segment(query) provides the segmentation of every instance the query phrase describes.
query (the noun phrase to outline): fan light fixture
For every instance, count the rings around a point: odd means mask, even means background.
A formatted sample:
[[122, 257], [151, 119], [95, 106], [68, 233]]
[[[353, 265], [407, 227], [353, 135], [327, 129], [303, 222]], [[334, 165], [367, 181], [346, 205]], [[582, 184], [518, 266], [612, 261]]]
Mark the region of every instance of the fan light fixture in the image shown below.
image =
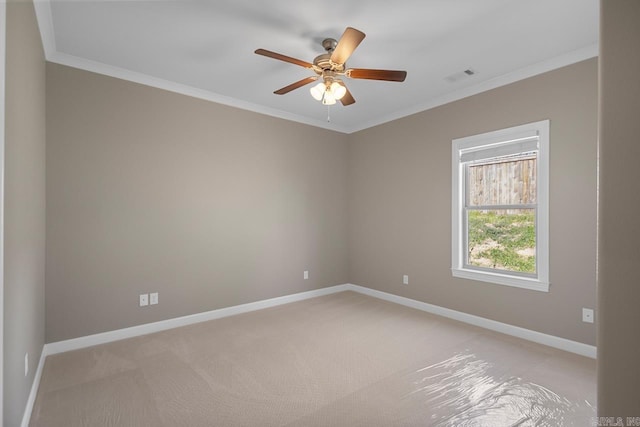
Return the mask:
[[346, 92], [346, 88], [342, 85], [336, 81], [330, 82], [328, 81], [319, 83], [310, 89], [310, 92], [314, 99], [321, 101], [323, 105], [333, 105], [339, 100], [345, 96]]
[[403, 82], [407, 76], [407, 71], [354, 68], [346, 68], [346, 62], [365, 37], [365, 33], [348, 26], [339, 40], [328, 38], [321, 41], [326, 53], [319, 55], [311, 62], [305, 61], [264, 49], [256, 49], [254, 53], [296, 65], [312, 71], [315, 75], [307, 77], [274, 91], [278, 95], [283, 95], [301, 87], [319, 81], [310, 91], [313, 98], [325, 105], [333, 105], [339, 100], [343, 106], [353, 105], [356, 101], [341, 78], [377, 80], [384, 81]]

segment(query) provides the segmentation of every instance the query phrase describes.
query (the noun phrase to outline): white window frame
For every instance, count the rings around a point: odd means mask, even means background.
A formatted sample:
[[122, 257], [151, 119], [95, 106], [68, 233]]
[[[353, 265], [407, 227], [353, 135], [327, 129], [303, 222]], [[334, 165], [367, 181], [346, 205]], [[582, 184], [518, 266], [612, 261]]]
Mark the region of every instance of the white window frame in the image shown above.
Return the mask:
[[[456, 277], [545, 292], [549, 292], [549, 120], [536, 122], [452, 140], [452, 274]], [[466, 183], [465, 174], [465, 159], [472, 157], [474, 152], [493, 150], [499, 155], [505, 150], [511, 154], [526, 141], [537, 140], [537, 197], [536, 220], [536, 275], [526, 275], [500, 270], [469, 268], [465, 266], [466, 237], [465, 202]]]

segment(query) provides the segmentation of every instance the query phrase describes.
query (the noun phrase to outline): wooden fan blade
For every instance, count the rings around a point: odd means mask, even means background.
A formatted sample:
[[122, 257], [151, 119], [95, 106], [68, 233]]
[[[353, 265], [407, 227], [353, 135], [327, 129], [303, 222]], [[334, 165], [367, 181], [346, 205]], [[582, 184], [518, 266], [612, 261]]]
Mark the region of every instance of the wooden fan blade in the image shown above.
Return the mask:
[[313, 82], [317, 80], [319, 76], [311, 76], [291, 84], [278, 90], [274, 91], [275, 94], [282, 95], [287, 93], [298, 88]]
[[349, 27], [347, 27], [337, 44], [331, 56], [331, 61], [337, 64], [344, 64], [365, 37], [364, 33], [356, 29]]
[[354, 98], [348, 89], [347, 89], [346, 93], [340, 100], [344, 107], [355, 103], [356, 102]]
[[307, 68], [313, 68], [311, 63], [294, 58], [274, 52], [263, 49], [257, 49], [254, 53], [275, 59], [287, 62]]
[[376, 80], [391, 81], [402, 82], [406, 79], [407, 71], [389, 70], [361, 69], [348, 69], [345, 74], [349, 77], [356, 79], [367, 79]]

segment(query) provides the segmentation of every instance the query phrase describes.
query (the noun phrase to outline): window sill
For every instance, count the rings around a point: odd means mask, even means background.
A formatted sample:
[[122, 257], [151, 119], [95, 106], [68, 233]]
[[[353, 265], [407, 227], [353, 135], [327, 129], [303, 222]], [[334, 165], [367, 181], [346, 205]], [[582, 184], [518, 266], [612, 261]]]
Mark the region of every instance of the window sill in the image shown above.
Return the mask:
[[502, 285], [515, 287], [544, 292], [549, 292], [549, 283], [538, 279], [513, 276], [505, 274], [496, 273], [457, 268], [452, 268], [452, 275], [455, 277], [481, 281]]

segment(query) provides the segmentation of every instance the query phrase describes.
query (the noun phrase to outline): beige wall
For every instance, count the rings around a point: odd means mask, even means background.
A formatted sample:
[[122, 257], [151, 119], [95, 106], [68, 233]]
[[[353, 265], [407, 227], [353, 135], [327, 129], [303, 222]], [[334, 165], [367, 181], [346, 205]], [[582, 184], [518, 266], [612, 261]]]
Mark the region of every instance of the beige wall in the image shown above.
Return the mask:
[[598, 336], [598, 415], [609, 417], [640, 417], [640, 274], [638, 268], [640, 229], [638, 214], [640, 207], [640, 193], [638, 189], [640, 170], [638, 163], [640, 156], [640, 85], [637, 80], [640, 73], [640, 3], [636, 0], [601, 1], [600, 82], [600, 158], [599, 261], [598, 298], [599, 309]]
[[[590, 60], [351, 135], [342, 135], [251, 113], [49, 63], [48, 67], [47, 234], [47, 338], [50, 342], [346, 282], [350, 282], [585, 343], [595, 345], [595, 326], [581, 322], [581, 307], [595, 307], [596, 140], [597, 60]], [[543, 293], [452, 278], [450, 272], [451, 139], [548, 118], [551, 123], [551, 292]], [[156, 307], [137, 308], [138, 293], [159, 291], [161, 303]], [[411, 285], [401, 285], [401, 274], [409, 274]], [[301, 279], [303, 269], [312, 271], [309, 282]]]
[[[32, 2], [11, 2], [7, 3], [7, 24], [5, 132], [4, 271], [4, 426], [18, 426], [22, 418], [44, 341], [45, 193], [45, 63]], [[30, 369], [28, 376], [24, 375], [24, 354], [29, 353]]]
[[[347, 136], [58, 65], [47, 64], [47, 233], [46, 341], [51, 342], [334, 285], [347, 282]], [[138, 294], [159, 291], [160, 305], [138, 308]], [[310, 280], [303, 280], [303, 270], [310, 270]]]
[[[581, 322], [582, 307], [595, 308], [596, 211], [597, 61], [593, 59], [547, 73], [354, 134], [350, 140], [349, 161], [349, 238], [350, 282], [357, 284], [587, 344], [595, 344], [595, 325]], [[550, 118], [550, 293], [545, 293], [455, 278], [451, 274], [451, 151], [452, 139], [537, 121]], [[410, 285], [402, 285], [402, 274], [409, 275]]]

